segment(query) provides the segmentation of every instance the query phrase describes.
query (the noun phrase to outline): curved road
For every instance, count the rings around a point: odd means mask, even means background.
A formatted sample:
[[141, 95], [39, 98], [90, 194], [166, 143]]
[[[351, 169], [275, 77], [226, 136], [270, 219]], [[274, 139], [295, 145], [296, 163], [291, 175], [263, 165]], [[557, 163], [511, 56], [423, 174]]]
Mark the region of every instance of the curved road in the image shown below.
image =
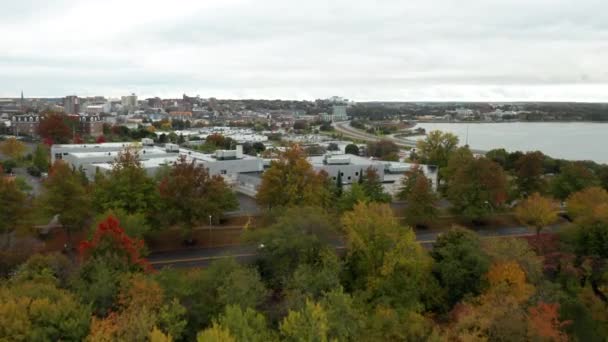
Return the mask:
[[[382, 137], [375, 136], [364, 131], [354, 128], [350, 125], [350, 121], [346, 121], [340, 122], [333, 123], [333, 127], [339, 132], [343, 134], [344, 136], [360, 140], [367, 141], [371, 141], [375, 142], [383, 139], [387, 139], [392, 141], [398, 146], [402, 148], [409, 148], [416, 147], [417, 141], [403, 138], [398, 138], [393, 134]], [[474, 149], [469, 149], [475, 154], [485, 154], [487, 151], [478, 150]]]

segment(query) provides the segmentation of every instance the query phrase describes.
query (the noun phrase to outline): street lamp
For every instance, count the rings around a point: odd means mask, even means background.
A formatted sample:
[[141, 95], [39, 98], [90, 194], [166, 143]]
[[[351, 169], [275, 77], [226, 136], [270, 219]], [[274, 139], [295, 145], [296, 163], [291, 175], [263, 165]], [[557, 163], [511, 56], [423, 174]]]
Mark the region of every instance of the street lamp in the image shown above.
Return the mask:
[[212, 215], [207, 216], [209, 217], [209, 229], [208, 227], [209, 235], [208, 233], [209, 237], [209, 247], [211, 247], [211, 231], [212, 219]]

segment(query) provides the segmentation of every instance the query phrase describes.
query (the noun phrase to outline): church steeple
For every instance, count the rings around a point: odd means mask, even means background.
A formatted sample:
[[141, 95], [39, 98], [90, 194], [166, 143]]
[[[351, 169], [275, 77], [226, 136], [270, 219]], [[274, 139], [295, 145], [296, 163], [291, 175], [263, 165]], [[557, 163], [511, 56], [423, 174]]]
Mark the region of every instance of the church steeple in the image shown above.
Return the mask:
[[23, 90], [21, 90], [21, 102], [20, 100], [21, 112], [23, 113], [25, 108], [24, 107], [24, 99]]

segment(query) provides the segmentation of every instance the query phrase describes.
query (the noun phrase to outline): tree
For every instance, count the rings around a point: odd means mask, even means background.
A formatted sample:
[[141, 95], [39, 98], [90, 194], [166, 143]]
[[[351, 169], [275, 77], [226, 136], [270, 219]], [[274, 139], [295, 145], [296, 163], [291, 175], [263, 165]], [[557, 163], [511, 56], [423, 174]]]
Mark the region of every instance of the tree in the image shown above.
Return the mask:
[[526, 196], [535, 192], [544, 193], [546, 186], [543, 176], [543, 164], [545, 157], [541, 152], [535, 151], [537, 152], [529, 152], [520, 157], [515, 164], [515, 172], [517, 179], [518, 191]]
[[415, 225], [426, 225], [433, 221], [437, 216], [437, 198], [432, 189], [431, 183], [417, 164], [414, 167], [406, 172], [402, 181], [402, 186], [397, 196], [407, 202], [405, 210], [405, 216], [408, 223]]
[[97, 227], [91, 239], [86, 241], [82, 241], [79, 246], [79, 252], [81, 260], [85, 261], [90, 258], [103, 258], [108, 255], [119, 258], [127, 265], [129, 270], [150, 270], [151, 266], [141, 254], [144, 244], [143, 240], [135, 240], [126, 235], [118, 220], [112, 216], [108, 216], [105, 221], [102, 221]]
[[106, 142], [106, 139], [104, 135], [101, 135], [96, 138], [96, 142], [97, 144], [101, 144]]
[[267, 325], [266, 318], [261, 314], [250, 308], [243, 309], [237, 305], [229, 305], [219, 317], [215, 325], [226, 331], [238, 341], [259, 342], [275, 341], [275, 337], [274, 335]]
[[368, 155], [375, 157], [382, 160], [393, 161], [398, 161], [399, 157], [398, 155], [399, 151], [399, 147], [395, 143], [390, 140], [383, 139], [383, 140], [368, 143], [367, 150]]
[[41, 196], [41, 203], [44, 210], [50, 216], [59, 215], [59, 221], [65, 230], [68, 236], [68, 243], [71, 243], [71, 234], [84, 228], [90, 215], [91, 198], [81, 179], [78, 174], [74, 171], [65, 163], [58, 159], [52, 167], [48, 177], [43, 184], [45, 191]]
[[107, 176], [100, 174], [96, 178], [93, 194], [94, 202], [96, 208], [98, 212], [104, 212], [110, 209], [121, 209], [130, 214], [140, 212], [149, 214], [155, 212], [157, 208], [159, 200], [159, 196], [155, 182], [147, 175], [146, 171], [141, 165], [139, 152], [133, 147], [129, 147], [119, 153], [112, 166], [112, 169]]
[[24, 144], [15, 138], [12, 137], [0, 143], [0, 153], [1, 153], [13, 159], [17, 160], [22, 158], [25, 152], [26, 148]]
[[27, 202], [26, 195], [20, 190], [15, 182], [4, 177], [0, 171], [0, 233], [4, 238], [3, 249], [8, 249], [10, 246], [10, 239], [12, 234], [19, 226], [21, 222], [23, 222], [26, 211], [26, 206]]
[[537, 238], [538, 239], [542, 229], [556, 222], [558, 218], [557, 204], [551, 199], [542, 196], [538, 193], [533, 193], [532, 195], [522, 201], [515, 209], [515, 214], [519, 222], [535, 230]]
[[572, 194], [567, 199], [566, 203], [568, 215], [574, 220], [589, 219], [596, 217], [600, 214], [603, 207], [608, 206], [608, 192], [602, 188], [598, 187], [590, 187]]
[[27, 281], [0, 285], [0, 340], [9, 341], [82, 341], [88, 332], [90, 317], [90, 312], [86, 305], [81, 304], [70, 292], [58, 288], [53, 284], [46, 281]]
[[417, 142], [417, 152], [422, 163], [427, 164], [434, 165], [440, 168], [447, 166], [450, 155], [457, 147], [459, 141], [457, 137], [451, 133], [438, 131], [437, 130], [428, 133], [426, 139]]
[[594, 173], [583, 164], [579, 162], [572, 162], [561, 168], [561, 171], [553, 180], [551, 184], [552, 193], [557, 199], [564, 200], [571, 194], [582, 190], [586, 188], [599, 185], [599, 181]]
[[323, 342], [328, 341], [329, 324], [326, 312], [320, 304], [309, 301], [307, 301], [304, 308], [299, 311], [290, 311], [280, 324], [279, 330], [284, 341], [312, 341]]
[[568, 336], [562, 331], [563, 327], [569, 322], [561, 322], [559, 312], [559, 304], [550, 304], [543, 302], [539, 302], [536, 306], [529, 308], [529, 317], [531, 338], [534, 338], [559, 342], [562, 341], [568, 341]]
[[508, 238], [487, 239], [483, 241], [483, 250], [489, 257], [493, 263], [501, 263], [513, 261], [518, 263], [521, 268], [525, 271], [527, 279], [534, 284], [539, 284], [543, 279], [543, 261], [530, 246], [525, 239], [508, 237]]
[[43, 144], [38, 144], [35, 149], [33, 153], [32, 161], [34, 166], [41, 172], [47, 172], [49, 168], [49, 162], [50, 164], [49, 155], [49, 151], [47, 146]]
[[270, 168], [263, 174], [261, 183], [256, 196], [258, 203], [270, 209], [278, 206], [321, 205], [329, 199], [329, 191], [325, 186], [325, 175], [315, 172], [312, 166], [306, 159], [304, 151], [297, 146], [294, 146], [281, 155], [279, 160], [271, 162]]
[[236, 342], [236, 340], [230, 333], [227, 329], [223, 328], [216, 324], [200, 332], [197, 336], [197, 342]]
[[370, 167], [365, 171], [361, 185], [366, 196], [370, 201], [375, 202], [380, 202], [387, 203], [391, 201], [391, 197], [389, 194], [385, 193], [377, 171], [374, 168]]
[[358, 156], [360, 153], [359, 147], [355, 144], [348, 144], [345, 148], [345, 152], [346, 154], [350, 154]]
[[484, 286], [483, 278], [489, 267], [488, 257], [483, 251], [479, 237], [474, 232], [461, 228], [452, 228], [447, 232], [439, 235], [433, 248], [431, 255], [435, 261], [433, 273], [439, 282], [440, 286], [446, 291], [447, 299], [447, 303], [450, 307], [466, 295], [471, 294], [475, 295], [480, 293]]
[[353, 183], [348, 190], [344, 191], [339, 199], [338, 203], [338, 207], [341, 212], [352, 210], [355, 205], [360, 202], [369, 202], [369, 199], [366, 194], [362, 186], [358, 183]]
[[319, 208], [311, 207], [295, 207], [287, 210], [269, 227], [263, 230], [254, 231], [247, 237], [247, 241], [253, 241], [259, 246], [264, 246], [259, 249], [257, 263], [261, 274], [270, 286], [276, 288], [282, 288], [284, 283], [289, 279], [298, 266], [302, 264], [317, 265], [320, 260], [321, 251], [329, 247], [330, 238], [338, 231], [333, 218]]
[[73, 133], [67, 121], [67, 117], [59, 113], [51, 112], [47, 112], [43, 114], [38, 127], [38, 133], [43, 139], [47, 139], [53, 143], [58, 144], [64, 144], [69, 142], [72, 137]]
[[421, 304], [422, 297], [426, 294], [431, 282], [431, 273], [432, 261], [417, 242], [414, 232], [409, 228], [401, 227], [388, 205], [376, 203], [361, 203], [356, 205], [353, 211], [345, 213], [342, 218], [342, 222], [346, 236], [347, 250], [348, 256], [347, 261], [351, 274], [352, 288], [365, 290], [370, 301], [387, 303], [407, 309], [416, 308]]
[[178, 223], [183, 228], [185, 238], [192, 240], [192, 230], [194, 226], [200, 225], [210, 217], [214, 218], [217, 223], [224, 212], [238, 208], [238, 203], [233, 192], [226, 184], [221, 176], [217, 175], [212, 177], [202, 165], [197, 165], [195, 161], [189, 162], [185, 156], [181, 156], [171, 169], [169, 173], [161, 182], [159, 186], [159, 192], [166, 218], [172, 223]]
[[476, 159], [472, 159], [458, 167], [449, 181], [449, 186], [447, 192], [447, 197], [452, 204], [452, 208], [454, 212], [474, 221], [480, 220], [493, 211], [500, 208], [505, 202], [507, 198], [507, 181], [505, 173], [499, 165], [485, 158], [480, 158]]

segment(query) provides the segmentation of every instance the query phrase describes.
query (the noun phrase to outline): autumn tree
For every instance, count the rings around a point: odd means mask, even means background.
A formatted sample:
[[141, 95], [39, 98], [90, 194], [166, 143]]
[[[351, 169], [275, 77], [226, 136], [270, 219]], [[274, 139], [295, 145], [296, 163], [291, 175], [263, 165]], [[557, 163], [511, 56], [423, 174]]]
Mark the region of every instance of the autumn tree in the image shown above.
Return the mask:
[[273, 331], [268, 328], [265, 316], [250, 308], [243, 309], [237, 305], [228, 305], [219, 317], [214, 325], [226, 331], [238, 341], [261, 342], [276, 341]]
[[217, 175], [212, 177], [202, 165], [198, 165], [194, 160], [190, 162], [185, 156], [181, 156], [171, 169], [168, 175], [160, 182], [159, 191], [165, 217], [173, 224], [178, 223], [184, 232], [186, 239], [191, 240], [193, 227], [203, 224], [211, 216], [217, 223], [224, 212], [238, 208], [238, 203], [233, 192], [227, 185], [221, 176]]
[[306, 156], [303, 150], [297, 146], [293, 146], [281, 155], [279, 160], [272, 161], [269, 169], [263, 174], [261, 183], [256, 196], [257, 202], [261, 205], [270, 209], [280, 206], [288, 207], [302, 205], [321, 205], [325, 203], [330, 196], [329, 191], [326, 187], [326, 177], [314, 171], [312, 165], [306, 160]]
[[567, 199], [566, 203], [568, 215], [575, 220], [588, 219], [601, 216], [603, 210], [608, 209], [608, 192], [602, 188], [598, 187], [590, 187], [572, 194]]
[[3, 237], [2, 249], [6, 249], [10, 247], [10, 242], [11, 236], [16, 230], [23, 220], [26, 213], [26, 209], [27, 199], [25, 194], [20, 190], [15, 182], [3, 177], [2, 172], [0, 172], [0, 233]]
[[567, 335], [564, 333], [563, 329], [569, 322], [560, 321], [559, 304], [540, 302], [537, 305], [529, 308], [530, 339], [547, 340], [559, 342], [564, 342], [569, 340]]
[[57, 215], [60, 223], [66, 231], [68, 236], [68, 242], [71, 242], [71, 234], [84, 228], [91, 214], [91, 198], [87, 188], [83, 185], [80, 177], [69, 165], [58, 159], [52, 167], [49, 173], [49, 177], [44, 181], [43, 185], [45, 192], [41, 195], [40, 200], [43, 210], [51, 217]]
[[476, 159], [472, 159], [456, 168], [455, 172], [449, 181], [449, 186], [447, 192], [447, 197], [450, 201], [454, 212], [474, 221], [481, 220], [490, 213], [501, 208], [507, 199], [507, 178], [502, 168], [497, 164], [483, 157]]
[[489, 261], [487, 255], [482, 251], [480, 238], [474, 232], [461, 228], [452, 228], [447, 232], [439, 235], [432, 250], [431, 255], [435, 261], [433, 272], [440, 285], [447, 293], [447, 303], [450, 307], [466, 295], [471, 294], [475, 295], [480, 293], [484, 286], [483, 278], [489, 267]]
[[399, 161], [399, 147], [393, 142], [390, 140], [384, 139], [382, 140], [368, 143], [367, 150], [368, 157], [369, 156], [375, 157], [382, 160], [393, 161]]
[[428, 133], [426, 139], [417, 142], [417, 153], [420, 159], [421, 163], [426, 164], [434, 165], [440, 168], [446, 167], [451, 154], [457, 147], [459, 142], [457, 137], [451, 133], [436, 130]]
[[87, 306], [80, 303], [75, 296], [65, 290], [57, 288], [52, 282], [42, 280], [40, 281], [29, 281], [5, 283], [0, 286], [0, 340], [7, 341], [82, 341], [88, 332], [91, 314]]
[[519, 203], [515, 210], [515, 214], [519, 222], [535, 230], [535, 232], [538, 239], [542, 229], [556, 222], [558, 218], [557, 204], [552, 199], [541, 196], [538, 192], [533, 194]]
[[426, 225], [433, 221], [437, 216], [437, 210], [436, 206], [438, 201], [437, 197], [433, 191], [431, 182], [424, 174], [420, 167], [417, 165], [406, 172], [402, 180], [402, 185], [397, 197], [406, 201], [405, 216], [408, 223], [415, 225]]
[[543, 168], [544, 156], [541, 152], [535, 151], [537, 152], [529, 152], [520, 157], [515, 164], [515, 173], [517, 177], [516, 180], [519, 192], [525, 196], [529, 195], [536, 192], [543, 193], [546, 189], [546, 184], [543, 178]]
[[347, 261], [349, 268], [352, 287], [366, 291], [369, 299], [373, 301], [380, 301], [406, 308], [414, 308], [420, 305], [422, 296], [427, 293], [431, 279], [430, 274], [432, 266], [432, 261], [416, 240], [414, 232], [409, 228], [402, 227], [394, 216], [389, 206], [385, 204], [371, 203], [367, 204], [361, 203], [355, 206], [353, 211], [345, 213], [342, 218], [342, 222], [346, 237], [348, 256]]
[[112, 169], [107, 176], [101, 173], [97, 175], [93, 192], [94, 204], [98, 212], [104, 212], [110, 209], [121, 209], [129, 213], [141, 212], [151, 214], [155, 212], [158, 206], [159, 196], [156, 185], [153, 179], [149, 177], [141, 164], [139, 152], [135, 147], [128, 147], [122, 151], [118, 155], [112, 166]]
[[554, 177], [551, 183], [551, 191], [554, 196], [559, 199], [562, 200], [566, 199], [570, 194], [580, 191], [586, 188], [599, 185], [599, 180], [592, 170], [588, 168], [583, 164], [579, 162], [571, 162], [561, 168], [560, 173]]
[[69, 142], [72, 137], [73, 132], [69, 125], [67, 117], [59, 113], [53, 112], [47, 112], [43, 114], [38, 127], [38, 134], [44, 139], [49, 140], [53, 144], [64, 144]]
[[543, 281], [543, 260], [531, 247], [525, 239], [510, 237], [500, 237], [502, 238], [485, 239], [483, 242], [483, 250], [489, 257], [492, 263], [496, 263], [517, 262], [522, 269], [526, 274], [526, 278], [533, 284], [538, 284]]
[[12, 137], [0, 143], [0, 153], [1, 153], [13, 159], [17, 160], [22, 158], [26, 150], [25, 144], [13, 137]]

